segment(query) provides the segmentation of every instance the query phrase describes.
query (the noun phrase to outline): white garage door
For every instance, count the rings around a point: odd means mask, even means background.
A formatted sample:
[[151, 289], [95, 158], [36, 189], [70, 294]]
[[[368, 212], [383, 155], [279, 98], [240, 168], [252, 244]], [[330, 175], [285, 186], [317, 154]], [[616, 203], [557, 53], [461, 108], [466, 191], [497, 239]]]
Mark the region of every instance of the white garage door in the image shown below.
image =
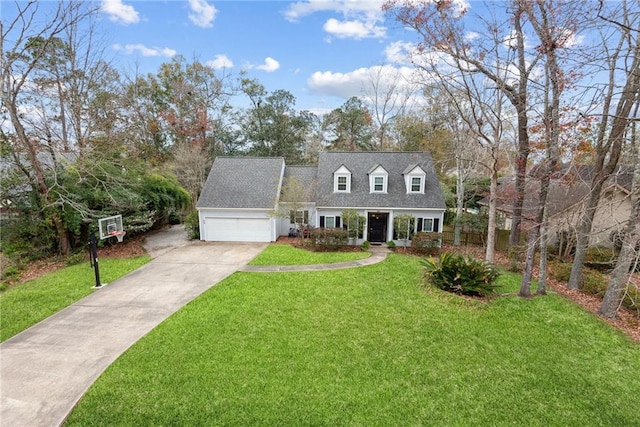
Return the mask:
[[270, 242], [271, 238], [270, 219], [240, 218], [223, 218], [205, 217], [206, 240], [211, 241], [251, 242]]

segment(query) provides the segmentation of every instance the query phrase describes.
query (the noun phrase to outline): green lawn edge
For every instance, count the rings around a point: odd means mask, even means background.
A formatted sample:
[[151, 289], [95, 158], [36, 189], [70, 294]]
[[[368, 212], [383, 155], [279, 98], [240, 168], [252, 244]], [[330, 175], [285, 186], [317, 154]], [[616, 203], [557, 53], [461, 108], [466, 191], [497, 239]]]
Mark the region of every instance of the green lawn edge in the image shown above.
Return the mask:
[[[11, 287], [0, 293], [0, 342], [5, 341], [95, 291], [95, 279], [94, 270], [88, 262], [62, 268], [56, 271]], [[104, 258], [100, 260], [100, 269], [102, 283], [110, 283], [137, 269], [151, 260], [150, 256], [145, 255], [131, 258]]]
[[[557, 294], [527, 299], [511, 296], [482, 300], [466, 299], [423, 286], [422, 270], [417, 257], [390, 254], [385, 261], [371, 266], [323, 272], [235, 273], [187, 305], [134, 345], [97, 380], [67, 420], [66, 425], [474, 425], [543, 425], [547, 426], [640, 425], [640, 382], [634, 380], [640, 370], [640, 347], [618, 331]], [[517, 292], [520, 276], [505, 272], [499, 280], [506, 286], [501, 292]]]
[[301, 265], [329, 264], [363, 259], [371, 256], [371, 252], [362, 251], [346, 252], [319, 252], [311, 251], [291, 246], [291, 245], [278, 243], [269, 245], [255, 258], [249, 262], [249, 265], [260, 266]]

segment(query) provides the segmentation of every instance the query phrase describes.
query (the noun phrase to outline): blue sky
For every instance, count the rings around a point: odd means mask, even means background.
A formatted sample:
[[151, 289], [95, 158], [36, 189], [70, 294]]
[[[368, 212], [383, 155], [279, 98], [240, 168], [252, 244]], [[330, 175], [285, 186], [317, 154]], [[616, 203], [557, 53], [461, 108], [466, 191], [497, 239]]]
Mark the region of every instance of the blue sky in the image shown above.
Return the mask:
[[[242, 72], [262, 83], [268, 91], [286, 89], [297, 98], [296, 108], [322, 114], [340, 106], [351, 96], [364, 96], [371, 93], [372, 76], [384, 65], [384, 77], [389, 84], [401, 79], [408, 88], [414, 68], [406, 54], [415, 47], [416, 36], [380, 10], [384, 0], [303, 0], [293, 1], [257, 0], [93, 0], [100, 8], [99, 29], [106, 47], [105, 53], [122, 73], [131, 76], [136, 72], [145, 74], [157, 72], [161, 63], [170, 61], [173, 56], [182, 54], [188, 61], [197, 60], [221, 72], [237, 76]], [[474, 14], [488, 15], [483, 1], [454, 0]], [[0, 0], [2, 20], [11, 20], [13, 1]], [[40, 0], [42, 14], [56, 7], [56, 2]], [[501, 15], [504, 11], [498, 0], [488, 12]]]
[[[385, 76], [399, 72], [408, 75], [413, 68], [406, 57], [406, 41], [414, 37], [381, 11], [383, 0], [305, 0], [293, 1], [257, 0], [91, 0], [100, 10], [96, 24], [106, 58], [125, 75], [156, 73], [163, 62], [168, 62], [176, 55], [182, 55], [189, 62], [196, 60], [209, 65], [220, 73], [238, 76], [242, 72], [262, 83], [269, 92], [281, 89], [291, 92], [297, 99], [296, 108], [322, 114], [340, 106], [350, 97], [366, 95], [364, 86], [371, 86], [371, 72], [384, 65], [389, 72]], [[5, 23], [13, 20], [17, 14], [13, 0], [0, 0], [0, 15]], [[51, 0], [39, 0], [38, 17], [42, 23], [55, 11], [58, 2]], [[23, 6], [26, 0], [18, 0]]]
[[235, 74], [245, 70], [249, 77], [258, 79], [269, 91], [285, 88], [297, 97], [297, 108], [321, 113], [338, 107], [351, 96], [362, 95], [369, 68], [383, 64], [399, 66], [397, 58], [393, 58], [406, 34], [396, 22], [386, 19], [381, 10], [382, 1], [373, 0], [345, 1], [224, 1], [202, 0], [103, 0], [102, 7], [101, 26], [105, 29], [108, 46], [119, 68], [132, 73], [136, 67], [143, 72], [154, 72], [162, 62], [169, 61], [173, 55], [180, 54], [189, 60], [196, 59], [215, 68], [223, 67]]

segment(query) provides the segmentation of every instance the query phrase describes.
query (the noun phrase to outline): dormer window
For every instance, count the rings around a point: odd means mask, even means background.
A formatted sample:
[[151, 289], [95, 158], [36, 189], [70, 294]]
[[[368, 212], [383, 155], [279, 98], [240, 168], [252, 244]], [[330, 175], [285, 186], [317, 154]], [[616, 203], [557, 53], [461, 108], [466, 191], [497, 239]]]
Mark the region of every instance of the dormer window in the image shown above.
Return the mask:
[[421, 193], [423, 188], [422, 181], [422, 177], [418, 176], [415, 176], [411, 177], [411, 185], [410, 192], [415, 193]]
[[407, 168], [404, 173], [405, 177], [405, 183], [408, 194], [425, 194], [425, 186], [426, 174], [421, 167], [416, 165], [416, 166]]
[[388, 177], [388, 173], [382, 166], [378, 165], [369, 171], [370, 183], [370, 193], [387, 193]]
[[334, 172], [334, 192], [345, 193], [350, 193], [351, 189], [351, 173], [344, 165]]

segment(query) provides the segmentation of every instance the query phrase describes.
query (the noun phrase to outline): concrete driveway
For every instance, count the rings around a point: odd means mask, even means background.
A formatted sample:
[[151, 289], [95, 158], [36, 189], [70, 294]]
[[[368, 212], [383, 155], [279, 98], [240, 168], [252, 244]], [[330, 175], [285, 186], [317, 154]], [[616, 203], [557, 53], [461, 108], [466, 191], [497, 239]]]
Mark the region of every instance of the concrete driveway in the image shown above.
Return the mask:
[[[87, 389], [108, 366], [128, 348], [157, 325], [188, 302], [243, 266], [261, 252], [268, 244], [186, 242], [174, 246], [165, 247], [155, 252], [149, 251], [155, 258], [143, 267], [101, 289], [23, 332], [0, 344], [0, 426], [59, 426]], [[167, 242], [166, 235], [155, 236], [157, 242]]]

